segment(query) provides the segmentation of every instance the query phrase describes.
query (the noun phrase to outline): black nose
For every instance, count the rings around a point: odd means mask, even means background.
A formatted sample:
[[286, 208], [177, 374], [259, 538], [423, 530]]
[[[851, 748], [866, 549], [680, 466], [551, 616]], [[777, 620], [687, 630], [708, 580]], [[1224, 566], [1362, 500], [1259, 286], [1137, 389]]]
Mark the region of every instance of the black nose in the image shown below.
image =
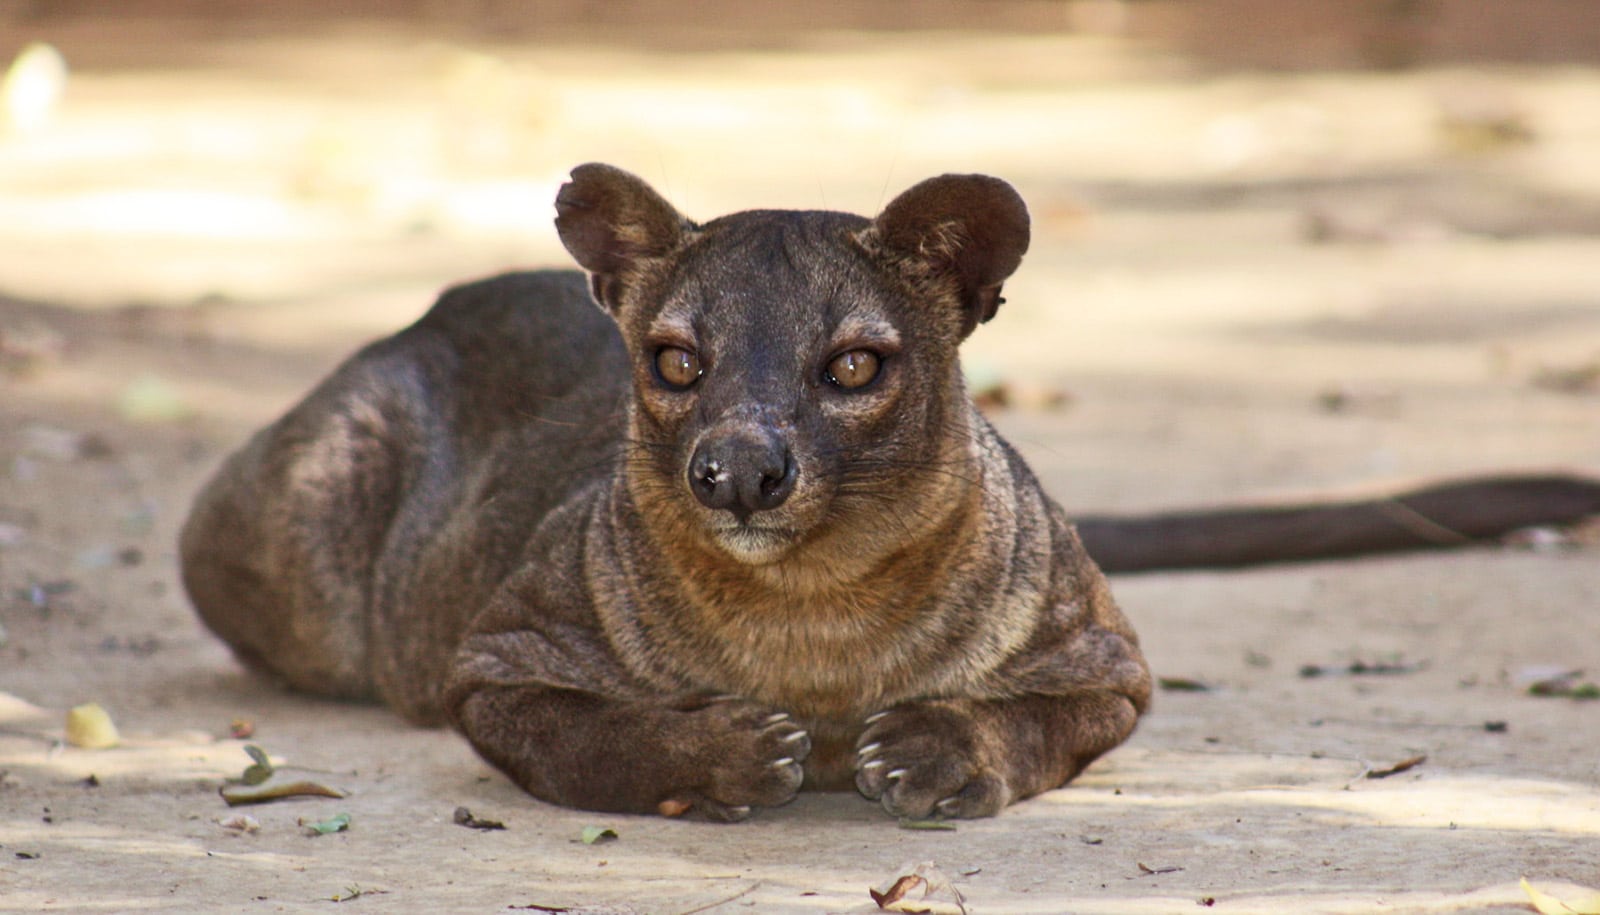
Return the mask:
[[730, 510], [742, 523], [754, 512], [776, 508], [784, 502], [793, 491], [797, 475], [797, 465], [785, 442], [772, 431], [758, 428], [741, 430], [711, 437], [701, 442], [689, 463], [688, 482], [699, 502], [710, 508]]

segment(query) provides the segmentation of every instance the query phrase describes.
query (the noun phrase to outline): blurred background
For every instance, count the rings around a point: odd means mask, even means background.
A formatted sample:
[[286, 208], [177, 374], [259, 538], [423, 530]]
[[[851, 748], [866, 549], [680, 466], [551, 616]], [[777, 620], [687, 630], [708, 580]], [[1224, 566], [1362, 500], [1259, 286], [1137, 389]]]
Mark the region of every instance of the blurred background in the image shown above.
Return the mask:
[[[568, 264], [550, 226], [553, 193], [573, 164], [600, 159], [639, 173], [694, 218], [760, 205], [872, 212], [919, 178], [976, 170], [1012, 180], [1032, 206], [1036, 239], [1001, 316], [969, 345], [972, 380], [1012, 406], [1007, 429], [1048, 456], [1047, 481], [1077, 506], [1096, 508], [1512, 464], [1600, 464], [1600, 38], [1600, 8], [1588, 0], [841, 0], [819, 3], [374, 0], [0, 0], [0, 300], [0, 382], [48, 410], [99, 404], [246, 427], [270, 417], [359, 340], [406, 324], [442, 285], [509, 268]], [[1128, 467], [1126, 483], [1104, 477], [1104, 467]]]

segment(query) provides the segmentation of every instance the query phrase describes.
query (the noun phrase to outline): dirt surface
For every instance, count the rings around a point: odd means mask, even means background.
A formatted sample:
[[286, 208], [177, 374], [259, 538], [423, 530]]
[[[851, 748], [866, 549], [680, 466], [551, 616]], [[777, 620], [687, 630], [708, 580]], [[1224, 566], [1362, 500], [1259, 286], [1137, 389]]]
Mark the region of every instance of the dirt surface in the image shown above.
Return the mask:
[[[156, 44], [138, 66], [74, 70], [52, 118], [0, 135], [0, 911], [324, 911], [335, 902], [369, 911], [862, 912], [901, 868], [931, 861], [976, 912], [1529, 912], [1518, 883], [1600, 885], [1600, 702], [1529, 695], [1529, 679], [1575, 669], [1600, 678], [1600, 555], [1594, 546], [1487, 549], [1245, 572], [1128, 577], [1114, 583], [1158, 673], [1212, 688], [1163, 692], [1136, 736], [1069, 787], [952, 831], [905, 831], [857, 796], [810, 796], [737, 826], [585, 814], [536, 804], [490, 770], [452, 733], [409, 729], [385, 711], [288, 695], [245, 675], [195, 620], [178, 585], [173, 540], [193, 492], [226, 453], [363, 340], [406, 324], [448, 283], [511, 267], [566, 263], [548, 223], [554, 189], [571, 165], [598, 158], [638, 171], [693, 216], [758, 205], [873, 210], [921, 176], [979, 170], [1012, 179], [1033, 207], [1036, 240], [999, 317], [968, 346], [975, 382], [1004, 381], [1021, 404], [997, 418], [1070, 512], [1276, 497], [1506, 467], [1600, 469], [1600, 71], [1570, 68], [1201, 77], [1178, 58], [1088, 37], [818, 36], [786, 51], [683, 54], [577, 46], [467, 45], [400, 30], [345, 30], [291, 39], [210, 41], [167, 66]], [[251, 807], [259, 832], [231, 831], [218, 787], [249, 765], [245, 743], [262, 745], [285, 767], [350, 794]], [[92, 700], [109, 710], [124, 739], [112, 750], [61, 745], [66, 708]], [[301, 825], [348, 813], [347, 831], [311, 837]], [[451, 821], [458, 806], [507, 828], [480, 832]], [[1380, 780], [1363, 775], [1421, 755], [1423, 763]], [[615, 841], [583, 844], [586, 826], [611, 827]], [[67, 48], [122, 40], [79, 30]]]

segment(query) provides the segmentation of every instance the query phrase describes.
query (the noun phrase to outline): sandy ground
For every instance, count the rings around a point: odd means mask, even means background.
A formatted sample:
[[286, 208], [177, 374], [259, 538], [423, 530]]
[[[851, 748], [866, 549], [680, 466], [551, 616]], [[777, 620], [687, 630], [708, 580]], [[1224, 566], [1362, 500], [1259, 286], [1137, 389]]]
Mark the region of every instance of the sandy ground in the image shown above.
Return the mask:
[[[1549, 888], [1600, 884], [1600, 703], [1529, 695], [1527, 679], [1549, 671], [1600, 670], [1600, 577], [1595, 549], [1489, 549], [1233, 573], [1148, 575], [1114, 583], [1160, 675], [1207, 683], [1210, 692], [1164, 692], [1136, 736], [1068, 788], [952, 831], [904, 831], [856, 796], [809, 796], [736, 827], [561, 811], [523, 797], [449, 733], [409, 729], [384, 711], [288, 695], [244, 675], [194, 619], [177, 584], [173, 539], [189, 498], [222, 456], [362, 340], [405, 324], [447, 283], [510, 267], [566, 263], [548, 223], [554, 187], [572, 164], [598, 158], [639, 171], [695, 216], [755, 205], [873, 210], [915, 179], [948, 170], [993, 172], [1014, 181], [1034, 208], [1036, 241], [1001, 314], [968, 347], [974, 376], [1070, 396], [1061, 410], [1024, 405], [998, 417], [1069, 512], [1279, 496], [1503, 467], [1600, 467], [1600, 72], [1577, 68], [1283, 76], [1208, 76], [1168, 57], [1080, 38], [821, 37], [789, 52], [676, 54], [563, 46], [471, 47], [404, 33], [359, 31], [307, 40], [207, 45], [179, 61], [74, 72], [53, 121], [0, 135], [0, 911], [323, 911], [335, 902], [369, 911], [872, 912], [868, 890], [925, 861], [953, 880], [971, 912], [1525, 912], [1520, 876]], [[236, 718], [283, 764], [351, 793], [251, 808], [260, 831], [238, 834], [216, 789], [248, 764]], [[92, 700], [109, 709], [124, 737], [118, 748], [91, 751], [60, 744], [66, 708]], [[1397, 665], [1401, 673], [1302, 677], [1303, 666]], [[298, 824], [348, 813], [348, 831], [312, 838]], [[451, 822], [458, 805], [507, 828], [477, 832]], [[1426, 762], [1383, 780], [1362, 775], [1422, 754]], [[615, 842], [582, 844], [585, 826], [614, 828]]]

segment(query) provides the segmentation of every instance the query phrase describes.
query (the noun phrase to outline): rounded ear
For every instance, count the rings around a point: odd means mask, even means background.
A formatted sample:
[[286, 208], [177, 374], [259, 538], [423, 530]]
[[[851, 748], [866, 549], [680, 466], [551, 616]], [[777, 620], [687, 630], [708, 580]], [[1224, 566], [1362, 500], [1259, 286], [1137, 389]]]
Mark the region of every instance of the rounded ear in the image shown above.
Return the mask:
[[946, 175], [922, 181], [893, 199], [863, 236], [863, 241], [920, 286], [927, 284], [955, 293], [963, 310], [961, 335], [965, 338], [978, 324], [992, 318], [1003, 301], [1000, 294], [1003, 282], [1016, 270], [1030, 243], [1030, 220], [1025, 203], [1012, 186], [999, 179], [982, 175]]
[[603, 307], [615, 312], [629, 278], [641, 262], [664, 256], [677, 248], [694, 226], [642, 180], [627, 172], [605, 164], [591, 163], [578, 166], [571, 173], [571, 181], [561, 186], [556, 198], [556, 228], [563, 244], [581, 266], [590, 273], [594, 297]]

